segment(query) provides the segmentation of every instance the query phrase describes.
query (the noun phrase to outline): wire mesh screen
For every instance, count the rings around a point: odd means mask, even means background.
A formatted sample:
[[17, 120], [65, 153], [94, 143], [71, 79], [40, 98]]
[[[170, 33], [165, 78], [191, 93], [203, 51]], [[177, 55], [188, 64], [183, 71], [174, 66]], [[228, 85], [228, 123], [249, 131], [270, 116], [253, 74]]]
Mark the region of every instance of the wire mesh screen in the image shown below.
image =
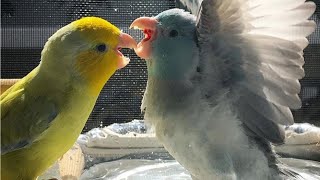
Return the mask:
[[[1, 66], [1, 78], [21, 78], [29, 72], [39, 64], [41, 51], [43, 46], [46, 41], [56, 30], [72, 21], [85, 16], [98, 16], [106, 19], [134, 37], [139, 40], [143, 37], [142, 32], [127, 29], [133, 20], [141, 16], [153, 16], [167, 9], [173, 8], [175, 5], [174, 0], [64, 0], [49, 0], [45, 1], [25, 0], [3, 0], [1, 3]], [[145, 62], [140, 59], [130, 50], [124, 50], [123, 53], [131, 59], [130, 64], [125, 68], [117, 72], [108, 82], [102, 91], [99, 97], [95, 107], [86, 125], [84, 132], [95, 127], [105, 126], [115, 122], [124, 122], [143, 118], [140, 111], [140, 105], [147, 79]], [[310, 38], [310, 44], [305, 51], [305, 66], [306, 76], [301, 82], [302, 86], [301, 97], [303, 101], [303, 109], [294, 112], [297, 123], [306, 120], [319, 124], [320, 108], [320, 11], [318, 10], [312, 18], [317, 22], [318, 26], [317, 30]], [[320, 9], [318, 0], [316, 1], [318, 9]]]

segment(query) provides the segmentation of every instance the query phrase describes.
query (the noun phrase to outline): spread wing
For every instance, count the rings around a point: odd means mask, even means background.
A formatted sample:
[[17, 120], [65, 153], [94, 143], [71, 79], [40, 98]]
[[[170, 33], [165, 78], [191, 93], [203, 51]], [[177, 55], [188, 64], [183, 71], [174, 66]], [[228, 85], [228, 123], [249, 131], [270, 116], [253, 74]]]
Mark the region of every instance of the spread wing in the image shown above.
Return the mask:
[[[42, 134], [50, 125], [57, 115], [57, 111], [56, 106], [44, 97], [31, 95], [25, 87], [25, 80], [31, 77], [25, 77], [22, 81], [18, 82], [2, 95], [1, 96], [1, 153], [2, 155], [12, 151], [27, 147], [39, 138]], [[32, 73], [28, 74], [32, 76]]]
[[201, 7], [201, 4], [203, 0], [176, 0], [176, 7], [178, 8], [185, 9], [191, 12], [192, 14], [197, 15], [198, 15], [200, 7]]
[[[308, 44], [306, 37], [312, 33], [315, 29], [315, 23], [307, 19], [315, 12], [315, 3], [302, 0], [203, 0], [201, 6], [197, 6], [198, 1], [183, 1], [185, 5], [192, 4], [198, 7], [198, 24], [197, 22], [199, 44], [201, 51], [201, 63], [205, 76], [211, 77], [202, 79], [214, 81], [211, 90], [213, 91], [219, 87], [227, 90], [227, 96], [234, 100], [234, 107], [236, 112], [238, 112], [239, 118], [249, 129], [259, 136], [265, 138], [274, 143], [281, 143], [284, 137], [278, 125], [279, 124], [285, 125], [294, 123], [290, 108], [295, 109], [300, 108], [301, 102], [299, 97], [300, 87], [299, 79], [304, 78], [304, 71], [302, 67], [304, 63], [303, 50]], [[197, 8], [192, 7], [193, 11], [197, 11]], [[201, 84], [208, 84], [208, 81]]]

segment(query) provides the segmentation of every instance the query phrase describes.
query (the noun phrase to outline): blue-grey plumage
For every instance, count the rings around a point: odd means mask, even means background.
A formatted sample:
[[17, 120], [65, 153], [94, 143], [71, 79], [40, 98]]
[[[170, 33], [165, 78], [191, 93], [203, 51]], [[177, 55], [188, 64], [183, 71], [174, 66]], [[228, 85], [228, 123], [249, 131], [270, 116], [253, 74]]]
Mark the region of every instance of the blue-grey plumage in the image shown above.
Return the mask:
[[[315, 23], [306, 19], [314, 12], [315, 4], [299, 0], [289, 6], [285, 3], [274, 0], [266, 1], [253, 0], [249, 1], [235, 0], [207, 0], [199, 1], [182, 1], [197, 17], [180, 9], [172, 9], [161, 13], [155, 17], [149, 19], [145, 17], [135, 20], [131, 26], [143, 29], [147, 37], [140, 42], [135, 50], [138, 55], [147, 60], [148, 74], [148, 82], [141, 108], [145, 111], [145, 118], [155, 129], [156, 134], [166, 148], [192, 175], [194, 179], [280, 179], [288, 176], [299, 178], [296, 174], [277, 166], [277, 162], [270, 143], [284, 143], [284, 130], [280, 125], [293, 124], [293, 117], [290, 110], [301, 106], [301, 102], [297, 94], [300, 90], [299, 80], [304, 76], [302, 52], [309, 42], [304, 38], [314, 31]], [[285, 19], [277, 19], [279, 14], [288, 14]], [[271, 5], [277, 5], [275, 9], [270, 10]]]
[[[166, 12], [159, 14], [156, 18], [160, 22], [157, 26], [157, 40], [153, 42], [154, 49], [152, 53], [154, 57], [161, 57], [161, 61], [154, 60], [147, 61], [148, 67], [148, 75], [163, 79], [183, 79], [190, 73], [187, 71], [191, 71], [194, 69], [189, 65], [193, 64], [195, 65], [198, 63], [193, 61], [198, 55], [198, 51], [192, 50], [198, 48], [196, 42], [195, 17], [186, 12], [182, 12], [178, 9], [175, 11], [171, 11], [172, 15], [168, 16]], [[180, 16], [180, 13], [184, 13], [189, 16]]]

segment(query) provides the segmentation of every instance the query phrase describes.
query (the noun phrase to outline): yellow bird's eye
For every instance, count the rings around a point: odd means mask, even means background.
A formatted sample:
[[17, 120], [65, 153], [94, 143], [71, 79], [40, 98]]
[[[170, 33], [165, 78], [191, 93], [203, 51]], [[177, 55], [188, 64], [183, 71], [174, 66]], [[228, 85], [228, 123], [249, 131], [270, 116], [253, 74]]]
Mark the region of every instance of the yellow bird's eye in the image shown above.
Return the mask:
[[99, 43], [96, 47], [96, 50], [99, 52], [103, 53], [108, 51], [108, 46], [106, 44], [102, 43], [100, 45]]

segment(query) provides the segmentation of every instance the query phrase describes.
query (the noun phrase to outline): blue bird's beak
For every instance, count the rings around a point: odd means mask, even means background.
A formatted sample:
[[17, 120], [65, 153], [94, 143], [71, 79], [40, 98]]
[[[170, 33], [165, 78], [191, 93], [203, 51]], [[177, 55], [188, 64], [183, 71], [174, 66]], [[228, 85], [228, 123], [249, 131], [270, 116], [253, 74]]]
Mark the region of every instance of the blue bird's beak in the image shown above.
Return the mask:
[[133, 21], [131, 25], [130, 24], [130, 28], [142, 30], [145, 35], [145, 38], [139, 42], [136, 48], [134, 49], [137, 55], [142, 58], [145, 59], [149, 59], [151, 55], [152, 49], [151, 43], [156, 39], [157, 31], [157, 26], [158, 22], [155, 18], [151, 17], [140, 17]]

